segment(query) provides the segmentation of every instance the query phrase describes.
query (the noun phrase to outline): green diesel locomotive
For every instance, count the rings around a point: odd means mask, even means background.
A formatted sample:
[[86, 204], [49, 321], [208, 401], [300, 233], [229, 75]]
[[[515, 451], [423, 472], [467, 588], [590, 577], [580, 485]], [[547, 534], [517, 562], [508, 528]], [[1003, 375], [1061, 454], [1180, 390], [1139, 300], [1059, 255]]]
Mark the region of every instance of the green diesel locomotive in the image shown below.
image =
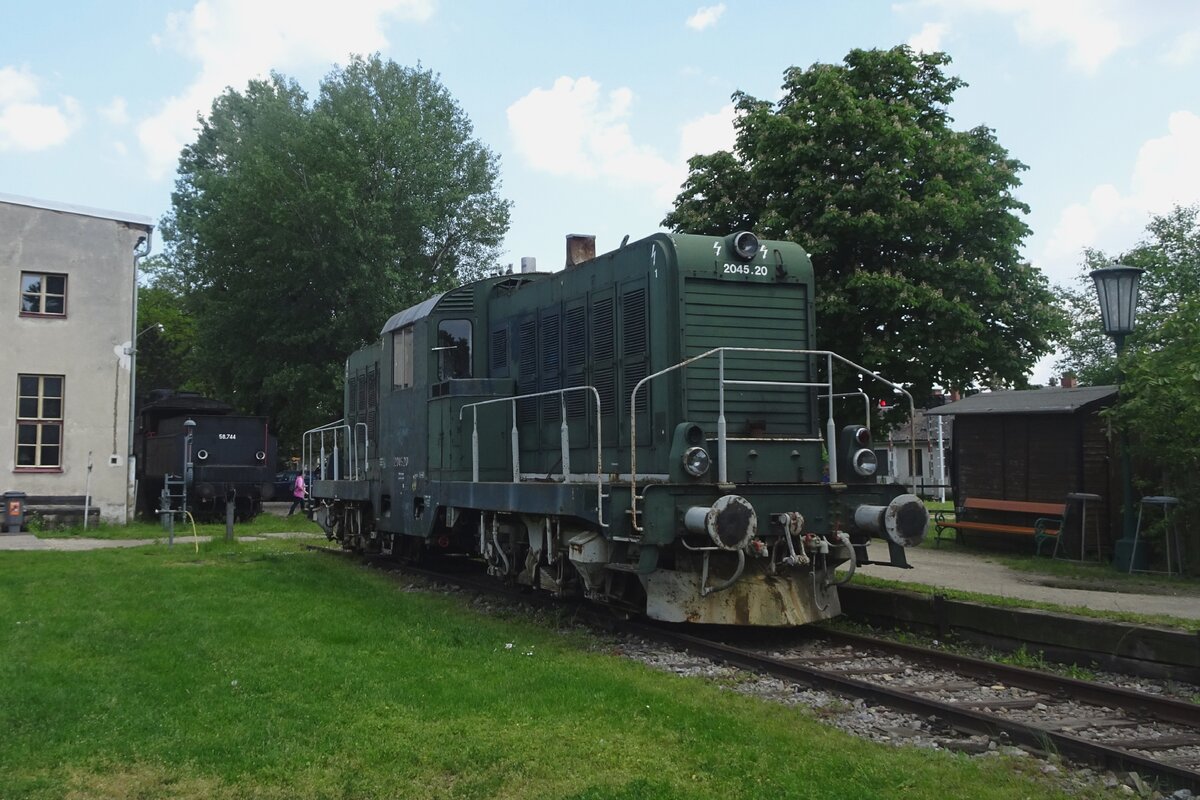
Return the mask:
[[879, 483], [867, 419], [834, 421], [835, 397], [872, 383], [892, 393], [903, 389], [831, 352], [817, 350], [812, 261], [800, 246], [740, 232], [724, 237], [659, 233], [597, 257], [587, 236], [569, 240], [566, 270], [496, 275], [438, 295], [393, 316], [383, 327], [380, 341], [349, 356], [345, 366], [345, 419], [306, 433], [304, 458], [320, 470], [311, 486], [313, 517], [345, 548], [412, 558], [428, 549], [479, 556], [496, 576], [561, 595], [579, 595], [661, 620], [744, 625], [800, 625], [840, 613], [836, 586], [866, 560], [869, 537], [885, 540], [893, 566], [906, 566], [903, 548], [921, 541], [929, 519], [922, 503], [901, 486]]

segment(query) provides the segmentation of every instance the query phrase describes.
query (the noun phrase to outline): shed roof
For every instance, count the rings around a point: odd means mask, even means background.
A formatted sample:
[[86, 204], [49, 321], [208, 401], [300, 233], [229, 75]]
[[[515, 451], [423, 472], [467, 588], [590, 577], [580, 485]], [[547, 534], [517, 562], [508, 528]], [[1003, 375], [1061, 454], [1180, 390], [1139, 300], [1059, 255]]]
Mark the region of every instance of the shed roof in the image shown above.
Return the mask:
[[0, 193], [0, 203], [8, 204], [98, 218], [112, 220], [148, 229], [153, 229], [154, 223], [150, 217], [135, 214], [97, 209], [60, 202]]
[[1048, 388], [1029, 390], [992, 391], [973, 395], [928, 411], [929, 415], [1006, 414], [1068, 414], [1116, 396], [1117, 386], [1094, 386], [1073, 388]]

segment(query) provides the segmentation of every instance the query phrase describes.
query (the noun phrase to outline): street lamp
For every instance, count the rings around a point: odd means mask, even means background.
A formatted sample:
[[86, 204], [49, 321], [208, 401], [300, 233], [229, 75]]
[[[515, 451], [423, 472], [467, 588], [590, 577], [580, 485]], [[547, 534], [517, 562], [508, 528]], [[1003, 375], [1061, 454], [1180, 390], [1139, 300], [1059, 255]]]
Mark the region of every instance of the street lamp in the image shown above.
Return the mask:
[[[1139, 281], [1144, 269], [1115, 264], [1089, 273], [1096, 284], [1104, 330], [1114, 341], [1118, 358], [1118, 392], [1123, 381], [1123, 372], [1120, 368], [1120, 358], [1124, 351], [1126, 336], [1133, 332], [1135, 320]], [[1120, 438], [1123, 492], [1122, 537], [1115, 543], [1114, 566], [1123, 573], [1140, 566], [1131, 563], [1134, 557], [1135, 525], [1131, 463], [1127, 434], [1122, 427]]]

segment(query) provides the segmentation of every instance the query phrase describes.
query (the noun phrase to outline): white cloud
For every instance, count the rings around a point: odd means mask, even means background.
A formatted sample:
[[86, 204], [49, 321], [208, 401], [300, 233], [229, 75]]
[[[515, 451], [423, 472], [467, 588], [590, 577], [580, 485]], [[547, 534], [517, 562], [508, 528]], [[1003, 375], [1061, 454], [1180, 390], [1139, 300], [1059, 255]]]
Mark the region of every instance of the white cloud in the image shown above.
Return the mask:
[[735, 142], [735, 131], [734, 127], [735, 109], [731, 102], [715, 113], [703, 116], [682, 125], [680, 155], [684, 161], [694, 155], [711, 153], [721, 150], [732, 150]]
[[1200, 52], [1200, 28], [1186, 31], [1176, 37], [1162, 58], [1165, 62], [1173, 66], [1185, 66], [1195, 61]]
[[680, 144], [675, 157], [668, 157], [655, 148], [635, 141], [628, 125], [635, 99], [631, 90], [623, 87], [604, 93], [599, 83], [587, 76], [576, 79], [563, 76], [549, 89], [534, 89], [507, 109], [509, 129], [518, 155], [534, 170], [582, 180], [593, 180], [613, 187], [646, 189], [664, 207], [677, 194], [687, 173], [686, 160], [697, 153], [708, 153], [732, 147], [734, 110], [732, 105], [680, 125]]
[[127, 102], [123, 97], [117, 96], [106, 106], [100, 108], [100, 114], [107, 120], [115, 125], [125, 125], [129, 120]]
[[1038, 262], [1054, 281], [1064, 283], [1074, 274], [1084, 247], [1093, 247], [1115, 254], [1130, 248], [1137, 243], [1152, 215], [1164, 214], [1177, 204], [1185, 205], [1200, 202], [1200, 116], [1190, 111], [1176, 111], [1169, 116], [1166, 135], [1145, 141], [1138, 152], [1127, 191], [1108, 183], [1095, 187], [1086, 200], [1069, 206], [1064, 210]]
[[1065, 45], [1068, 50], [1068, 61], [1077, 68], [1089, 72], [1094, 71], [1114, 53], [1136, 42], [1152, 14], [1143, 10], [1144, 3], [1134, 3], [1127, 0], [926, 0], [922, 5], [939, 7], [948, 14], [978, 12], [999, 14], [1011, 18], [1019, 38], [1024, 42], [1036, 45]]
[[285, 72], [304, 65], [342, 63], [350, 53], [367, 53], [385, 48], [384, 25], [391, 20], [425, 21], [433, 14], [433, 0], [342, 0], [337, 4], [297, 3], [292, 0], [258, 0], [249, 3], [236, 0], [198, 0], [190, 11], [168, 14], [165, 31], [152, 37], [159, 49], [176, 51], [200, 63], [198, 74], [184, 91], [166, 101], [160, 111], [138, 124], [138, 135], [151, 175], [158, 178], [173, 167], [182, 147], [194, 138], [197, 114], [208, 114], [213, 99], [230, 86], [241, 89], [251, 78], [264, 77], [273, 69]]
[[920, 31], [909, 38], [906, 45], [918, 52], [929, 53], [941, 50], [943, 40], [949, 29], [949, 25], [945, 23], [926, 22]]
[[716, 24], [727, 8], [723, 2], [714, 6], [700, 7], [685, 23], [687, 27], [697, 31], [701, 31]]
[[37, 151], [47, 149], [63, 143], [80, 123], [82, 117], [78, 104], [73, 98], [65, 97], [56, 105], [37, 102], [40, 96], [39, 79], [25, 67], [6, 66], [0, 69], [0, 151]]
[[565, 76], [557, 79], [551, 89], [535, 89], [507, 108], [509, 128], [519, 153], [533, 169], [556, 175], [583, 178], [603, 177], [620, 184], [644, 184], [657, 182], [672, 166], [651, 148], [634, 144], [627, 122], [633, 98], [632, 90], [622, 87], [601, 96], [600, 84], [588, 77], [573, 79]]

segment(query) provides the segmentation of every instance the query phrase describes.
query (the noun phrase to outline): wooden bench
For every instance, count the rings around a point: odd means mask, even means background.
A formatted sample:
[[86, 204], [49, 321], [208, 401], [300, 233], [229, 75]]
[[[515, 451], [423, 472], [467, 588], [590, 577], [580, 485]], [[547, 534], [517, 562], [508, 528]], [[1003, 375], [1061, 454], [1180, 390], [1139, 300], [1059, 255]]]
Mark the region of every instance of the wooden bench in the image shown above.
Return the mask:
[[[935, 545], [941, 540], [943, 531], [977, 531], [991, 533], [1032, 536], [1035, 543], [1035, 553], [1040, 554], [1040, 548], [1046, 541], [1055, 541], [1062, 527], [1066, 511], [1066, 503], [1052, 503], [1017, 501], [972, 497], [968, 497], [954, 510], [955, 520], [948, 520], [945, 511], [935, 512]], [[995, 522], [975, 519], [979, 511], [990, 517], [999, 515], [1006, 522]], [[1037, 517], [1032, 524], [1017, 524], [1035, 516]], [[966, 514], [970, 519], [961, 519]]]

